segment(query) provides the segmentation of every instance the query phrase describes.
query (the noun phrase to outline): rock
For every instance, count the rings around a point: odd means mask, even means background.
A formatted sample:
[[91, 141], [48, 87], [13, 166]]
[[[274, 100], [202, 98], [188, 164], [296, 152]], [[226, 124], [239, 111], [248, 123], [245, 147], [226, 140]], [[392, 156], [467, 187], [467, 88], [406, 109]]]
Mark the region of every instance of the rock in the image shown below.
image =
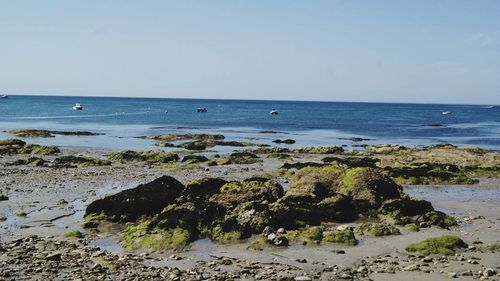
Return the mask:
[[157, 135], [143, 136], [142, 138], [158, 140], [165, 141], [170, 141], [187, 140], [191, 139], [198, 140], [221, 140], [225, 138], [223, 135], [217, 134], [165, 134], [161, 135]]
[[55, 253], [47, 255], [45, 259], [49, 261], [57, 261], [62, 260], [62, 254], [60, 253]]
[[103, 213], [110, 221], [119, 222], [128, 222], [137, 220], [140, 217], [146, 215], [153, 215], [158, 213], [165, 207], [173, 202], [180, 194], [184, 190], [184, 186], [174, 178], [167, 176], [163, 176], [149, 183], [141, 185], [135, 188], [123, 191], [115, 195], [109, 196], [103, 199], [96, 200], [87, 207], [85, 216]]
[[97, 159], [95, 158], [88, 157], [84, 157], [69, 155], [67, 156], [63, 156], [57, 157], [54, 161], [54, 166], [59, 168], [63, 167], [68, 168], [84, 167], [93, 166], [104, 166], [109, 165], [112, 163], [110, 161]]
[[399, 235], [400, 233], [399, 229], [387, 223], [363, 223], [356, 228], [356, 232], [366, 235], [376, 236], [376, 237], [380, 236], [395, 235]]
[[196, 163], [204, 162], [208, 161], [208, 158], [202, 155], [185, 155], [181, 161], [181, 162]]
[[451, 278], [458, 278], [458, 276], [457, 272], [446, 272], [446, 275]]
[[138, 161], [144, 161], [154, 163], [169, 163], [174, 162], [179, 160], [179, 156], [174, 153], [169, 153], [162, 151], [147, 151], [139, 152], [128, 150], [126, 151], [116, 152], [109, 155], [109, 159], [115, 161], [121, 162]]
[[246, 152], [237, 152], [230, 154], [229, 159], [229, 161], [233, 164], [251, 164], [261, 162], [260, 158], [256, 155], [252, 153]]
[[280, 143], [289, 144], [294, 144], [296, 141], [292, 139], [286, 139], [284, 140], [278, 139], [271, 141], [274, 143], [282, 144]]
[[485, 277], [489, 277], [493, 276], [497, 274], [495, 270], [491, 268], [487, 268], [484, 270], [483, 271], [482, 275]]
[[411, 264], [401, 269], [404, 271], [416, 271], [420, 269], [420, 265], [418, 264]]

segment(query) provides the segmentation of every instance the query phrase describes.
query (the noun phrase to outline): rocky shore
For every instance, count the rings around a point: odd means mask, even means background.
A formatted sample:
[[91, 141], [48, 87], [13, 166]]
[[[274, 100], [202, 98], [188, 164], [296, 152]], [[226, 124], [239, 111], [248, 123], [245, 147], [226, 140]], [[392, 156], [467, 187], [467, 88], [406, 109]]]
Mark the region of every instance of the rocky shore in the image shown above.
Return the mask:
[[[384, 280], [447, 280], [454, 277], [463, 280], [500, 280], [500, 190], [500, 152], [475, 148], [464, 148], [446, 145], [418, 148], [389, 145], [366, 146], [362, 151], [345, 151], [341, 146], [290, 148], [281, 146], [257, 147], [253, 143], [225, 141], [222, 135], [188, 135], [143, 136], [160, 142], [158, 146], [179, 149], [175, 151], [112, 151], [32, 145], [27, 141], [16, 139], [0, 140], [0, 280], [38, 280], [48, 278], [59, 280]], [[426, 185], [453, 194], [458, 185], [468, 187], [469, 195], [434, 198]], [[216, 146], [231, 146], [238, 150], [227, 154], [205, 153]], [[61, 132], [23, 132], [50, 137]], [[488, 198], [470, 196], [474, 192], [487, 192]], [[293, 140], [275, 142], [285, 145]], [[75, 132], [90, 136], [93, 132]]]

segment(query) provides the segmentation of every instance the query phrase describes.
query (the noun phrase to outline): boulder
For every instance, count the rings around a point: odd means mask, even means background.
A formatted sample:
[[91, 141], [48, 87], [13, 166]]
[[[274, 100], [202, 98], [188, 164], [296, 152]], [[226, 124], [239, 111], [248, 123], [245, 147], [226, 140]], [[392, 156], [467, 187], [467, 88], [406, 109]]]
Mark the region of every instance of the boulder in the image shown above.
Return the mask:
[[135, 221], [142, 216], [152, 216], [161, 212], [165, 207], [174, 202], [184, 189], [184, 186], [178, 181], [172, 177], [168, 176], [162, 176], [149, 183], [140, 185], [135, 188], [123, 191], [117, 194], [106, 197], [92, 202], [86, 209], [86, 215], [103, 213], [110, 221], [119, 222], [128, 222]]

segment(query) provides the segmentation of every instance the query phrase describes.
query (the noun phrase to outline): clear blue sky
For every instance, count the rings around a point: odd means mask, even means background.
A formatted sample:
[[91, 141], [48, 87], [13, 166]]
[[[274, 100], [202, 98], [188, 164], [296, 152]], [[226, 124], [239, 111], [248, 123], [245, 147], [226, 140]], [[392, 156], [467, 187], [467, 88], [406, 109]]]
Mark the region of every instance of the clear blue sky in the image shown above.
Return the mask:
[[0, 92], [15, 94], [80, 95], [209, 98], [363, 101], [398, 102], [432, 102], [500, 104], [500, 1], [398, 1], [275, 1], [271, 0], [249, 1], [117, 1], [44, 1], [0, 0]]

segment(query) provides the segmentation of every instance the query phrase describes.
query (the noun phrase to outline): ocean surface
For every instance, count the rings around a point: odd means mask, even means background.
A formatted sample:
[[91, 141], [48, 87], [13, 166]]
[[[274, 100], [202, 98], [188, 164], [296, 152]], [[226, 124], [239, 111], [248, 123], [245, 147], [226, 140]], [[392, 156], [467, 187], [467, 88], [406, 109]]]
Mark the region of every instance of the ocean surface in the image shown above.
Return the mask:
[[[13, 137], [4, 131], [12, 129], [27, 128], [58, 130], [86, 130], [105, 134], [101, 136], [78, 137], [72, 136], [57, 136], [53, 138], [38, 138], [28, 140], [33, 143], [112, 149], [154, 149], [154, 141], [136, 138], [143, 135], [167, 133], [222, 133], [230, 140], [251, 140], [256, 143], [268, 143], [277, 138], [291, 138], [298, 142], [292, 146], [323, 145], [344, 145], [355, 149], [361, 144], [395, 143], [413, 146], [421, 146], [445, 142], [463, 146], [477, 146], [500, 150], [500, 106], [476, 105], [414, 104], [282, 101], [220, 100], [132, 98], [90, 97], [33, 96], [14, 96], [0, 100], [0, 138]], [[72, 110], [74, 103], [82, 103], [83, 111]], [[279, 134], [260, 134], [260, 130], [274, 130]], [[348, 139], [354, 137], [362, 137], [370, 140], [356, 142]], [[195, 110], [199, 107], [207, 108], [207, 112], [199, 113]], [[280, 112], [275, 117], [269, 114], [273, 108]], [[442, 112], [452, 112], [445, 116]]]

